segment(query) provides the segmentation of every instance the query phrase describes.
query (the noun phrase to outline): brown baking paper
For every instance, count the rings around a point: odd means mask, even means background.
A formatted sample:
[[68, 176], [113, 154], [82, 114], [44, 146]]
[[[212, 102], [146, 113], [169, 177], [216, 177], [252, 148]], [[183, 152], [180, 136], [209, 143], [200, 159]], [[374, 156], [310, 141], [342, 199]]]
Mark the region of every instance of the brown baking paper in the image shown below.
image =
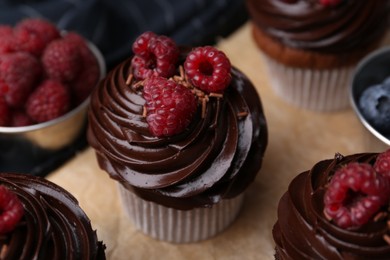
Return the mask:
[[334, 113], [319, 113], [307, 111], [291, 106], [283, 101], [273, 93], [268, 83], [270, 75], [266, 74], [260, 54], [252, 40], [250, 24], [246, 24], [227, 39], [219, 41], [218, 47], [225, 52], [233, 64], [247, 75], [257, 88], [262, 100], [268, 124], [269, 141], [262, 168], [253, 184], [248, 188], [242, 210], [234, 224], [221, 234], [211, 239], [193, 244], [177, 245], [155, 240], [136, 230], [132, 223], [128, 221], [121, 207], [116, 184], [106, 173], [100, 170], [96, 162], [94, 151], [90, 148], [79, 154], [75, 158], [58, 170], [49, 175], [48, 179], [62, 186], [74, 195], [91, 220], [93, 228], [97, 230], [99, 239], [104, 241], [107, 247], [106, 251], [107, 259], [174, 259], [274, 259], [274, 243], [272, 237], [272, 227], [276, 219], [276, 212], [278, 200], [286, 189], [290, 180], [300, 172], [308, 169], [319, 160], [333, 157], [336, 152], [344, 154], [363, 152], [362, 127], [351, 109]]

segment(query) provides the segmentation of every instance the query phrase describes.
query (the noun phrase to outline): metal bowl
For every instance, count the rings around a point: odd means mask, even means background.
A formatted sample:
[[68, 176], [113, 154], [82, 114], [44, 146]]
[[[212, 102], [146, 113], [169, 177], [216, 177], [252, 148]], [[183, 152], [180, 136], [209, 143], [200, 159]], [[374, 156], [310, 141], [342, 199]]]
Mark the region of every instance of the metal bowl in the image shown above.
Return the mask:
[[[68, 155], [70, 147], [84, 133], [86, 122], [86, 113], [89, 102], [89, 97], [79, 105], [61, 117], [45, 122], [33, 125], [20, 127], [0, 127], [0, 170], [11, 172], [31, 172], [35, 175], [43, 175], [42, 170], [43, 165], [47, 165], [51, 162], [61, 160], [57, 157], [64, 157], [65, 151]], [[100, 80], [106, 75], [106, 66], [103, 56], [96, 46], [91, 43], [87, 43], [90, 49], [97, 59], [100, 70]]]
[[364, 136], [365, 148], [367, 151], [380, 152], [390, 148], [390, 136], [386, 136], [378, 131], [375, 127], [370, 124], [363, 115], [359, 107], [359, 99], [364, 90], [370, 86], [381, 83], [390, 76], [390, 47], [385, 47], [373, 52], [367, 56], [358, 64], [351, 80], [350, 89], [350, 98], [351, 104], [358, 118], [364, 127]]

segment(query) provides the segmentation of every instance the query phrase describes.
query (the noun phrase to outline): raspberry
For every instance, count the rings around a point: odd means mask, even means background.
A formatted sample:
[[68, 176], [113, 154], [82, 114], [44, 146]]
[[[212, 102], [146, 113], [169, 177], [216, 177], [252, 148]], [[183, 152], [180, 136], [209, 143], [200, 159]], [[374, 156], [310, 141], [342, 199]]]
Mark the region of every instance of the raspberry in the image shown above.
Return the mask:
[[197, 102], [195, 97], [190, 90], [182, 85], [175, 82], [161, 77], [156, 77], [145, 80], [144, 89], [143, 95], [146, 101], [145, 108], [146, 106], [147, 114], [146, 119], [149, 125], [149, 129], [153, 135], [158, 137], [165, 136], [171, 136], [182, 132], [190, 123], [197, 109]]
[[[13, 52], [18, 51], [19, 47], [18, 46], [18, 42], [16, 38], [12, 35], [8, 35], [2, 36], [0, 35], [0, 54], [9, 53]], [[1, 34], [1, 31], [0, 33]]]
[[344, 228], [356, 227], [364, 225], [381, 207], [389, 202], [390, 190], [390, 181], [382, 175], [376, 173], [370, 164], [362, 163], [349, 163], [348, 165], [336, 171], [330, 182], [327, 190], [324, 196], [324, 215], [333, 220], [339, 227]]
[[322, 4], [324, 6], [336, 6], [340, 4], [343, 0], [319, 0], [320, 4]]
[[4, 98], [5, 97], [0, 96], [0, 126], [8, 126], [10, 123], [11, 119], [10, 114], [10, 110], [7, 103], [6, 102]]
[[0, 25], [0, 54], [4, 53], [8, 53], [13, 52], [18, 50], [18, 43], [16, 39], [13, 34], [13, 29], [11, 26], [5, 25]]
[[376, 172], [382, 174], [388, 178], [390, 179], [390, 149], [380, 154], [379, 154], [374, 165], [374, 168]]
[[27, 101], [26, 108], [27, 113], [31, 119], [37, 122], [43, 122], [51, 120], [56, 118], [66, 113], [70, 108], [70, 97], [67, 89], [62, 83], [52, 80], [45, 80], [36, 88]]
[[154, 76], [168, 77], [173, 76], [176, 71], [176, 65], [179, 55], [179, 50], [174, 41], [166, 36], [157, 36], [150, 32], [148, 32], [139, 36], [133, 44], [133, 48], [135, 55], [132, 60], [133, 71], [134, 75], [137, 79], [145, 79]]
[[231, 65], [229, 60], [224, 53], [211, 46], [205, 46], [196, 48], [189, 53], [185, 61], [184, 66], [185, 71], [187, 76], [189, 80], [194, 86], [199, 88], [204, 91], [209, 93], [214, 92], [221, 92], [230, 84], [231, 78]]
[[77, 44], [74, 43], [74, 42], [63, 39], [58, 39], [53, 41], [47, 46], [42, 55], [42, 63], [45, 71], [48, 77], [54, 79], [58, 80], [62, 82], [67, 82], [72, 81], [76, 77], [79, 72], [81, 68], [81, 60]]
[[0, 25], [0, 37], [9, 36], [13, 35], [13, 28], [11, 26], [7, 25]]
[[24, 106], [26, 100], [41, 75], [41, 67], [39, 61], [33, 56], [27, 53], [23, 52], [16, 52], [14, 53], [4, 54], [0, 55], [0, 82], [1, 84], [0, 93], [5, 96], [5, 98], [9, 106], [14, 107], [20, 107]]
[[22, 218], [24, 214], [24, 209], [22, 204], [16, 194], [11, 191], [4, 186], [0, 185], [0, 190], [0, 234], [4, 235], [5, 234], [13, 230], [17, 225]]
[[47, 45], [52, 41], [60, 37], [60, 34], [56, 26], [45, 20], [41, 19], [32, 18], [28, 18], [21, 21], [15, 26], [14, 31], [15, 35], [18, 40], [19, 47], [21, 51], [25, 51], [30, 53], [38, 57], [40, 57]]
[[158, 37], [155, 33], [151, 32], [146, 32], [142, 34], [133, 42], [132, 49], [135, 55], [148, 59], [150, 57], [151, 53], [149, 50], [149, 43], [152, 38], [153, 40]]
[[33, 123], [33, 121], [31, 119], [24, 111], [20, 110], [15, 110], [14, 112], [13, 110], [11, 117], [11, 121], [10, 125], [14, 127], [18, 127], [32, 125]]
[[92, 52], [89, 48], [84, 38], [79, 35], [71, 32], [66, 34], [64, 38], [73, 42], [78, 45], [79, 50], [81, 59], [81, 71], [78, 75], [70, 84], [70, 86], [76, 99], [76, 102], [79, 103], [83, 102], [90, 94], [92, 90], [96, 85], [99, 79], [100, 75], [100, 69], [97, 60]]

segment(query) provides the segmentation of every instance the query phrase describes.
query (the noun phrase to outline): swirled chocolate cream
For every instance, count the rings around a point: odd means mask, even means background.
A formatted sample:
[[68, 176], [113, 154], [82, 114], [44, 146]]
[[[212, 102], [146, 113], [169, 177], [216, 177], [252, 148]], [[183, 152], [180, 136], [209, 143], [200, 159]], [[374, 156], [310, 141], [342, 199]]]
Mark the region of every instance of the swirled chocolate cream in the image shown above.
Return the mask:
[[211, 207], [223, 200], [237, 197], [253, 181], [261, 166], [263, 156], [267, 143], [267, 129], [260, 99], [253, 85], [239, 70], [231, 66], [229, 59], [222, 51], [210, 46], [192, 48], [179, 48], [172, 39], [148, 31], [138, 37], [133, 45], [134, 56], [124, 61], [112, 70], [92, 95], [89, 116], [88, 141], [96, 151], [99, 166], [103, 169], [124, 188], [144, 200], [178, 210]]
[[92, 230], [91, 224], [89, 219], [79, 205], [76, 199], [67, 191], [55, 184], [43, 178], [30, 175], [5, 173], [0, 173], [0, 259], [105, 259], [105, 246], [97, 238], [96, 231]]
[[334, 159], [320, 161], [310, 170], [300, 174], [290, 183], [288, 190], [281, 198], [278, 209], [278, 218], [273, 230], [273, 235], [276, 245], [276, 259], [389, 259], [390, 255], [390, 150], [379, 154], [375, 153], [356, 154], [347, 156], [336, 154]]
[[[348, 0], [261, 0], [246, 0], [247, 6], [252, 19], [255, 39], [256, 43], [269, 55], [279, 61], [288, 65], [304, 67], [311, 66], [317, 68], [331, 67], [354, 63], [361, 58], [370, 50], [375, 47], [385, 34], [388, 20], [388, 4], [387, 0], [370, 1]], [[293, 59], [299, 56], [300, 60]]]

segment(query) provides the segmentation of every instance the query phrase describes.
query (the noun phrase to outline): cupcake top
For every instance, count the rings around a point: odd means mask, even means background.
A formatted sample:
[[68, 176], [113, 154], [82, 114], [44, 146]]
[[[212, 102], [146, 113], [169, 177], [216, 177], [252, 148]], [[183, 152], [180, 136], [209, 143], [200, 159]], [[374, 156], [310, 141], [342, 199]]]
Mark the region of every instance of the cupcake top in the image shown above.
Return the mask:
[[79, 206], [77, 200], [68, 192], [57, 185], [42, 178], [30, 175], [5, 173], [0, 173], [0, 206], [2, 212], [0, 216], [0, 231], [1, 235], [0, 244], [2, 249], [0, 255], [0, 259], [105, 259], [104, 245], [97, 240], [96, 231], [92, 230], [90, 220]]
[[390, 150], [382, 154], [372, 153], [358, 154], [347, 156], [336, 154], [335, 159], [322, 161], [314, 165], [312, 169], [297, 176], [290, 184], [287, 192], [281, 198], [278, 209], [278, 220], [274, 227], [273, 232], [277, 255], [282, 259], [388, 259], [390, 252]]
[[[91, 146], [95, 148], [99, 164], [112, 177], [143, 198], [170, 207], [181, 209], [209, 206], [224, 198], [231, 198], [241, 193], [254, 178], [260, 168], [267, 141], [267, 130], [260, 100], [254, 87], [240, 71], [231, 67], [229, 60], [221, 51], [209, 46], [194, 48], [178, 48], [173, 41], [168, 38], [148, 32], [140, 36], [133, 45], [135, 55], [120, 64], [110, 72], [93, 94], [89, 114], [88, 140]], [[144, 66], [154, 60], [154, 66]]]
[[326, 53], [338, 53], [349, 52], [358, 48], [366, 48], [374, 42], [377, 42], [384, 33], [387, 27], [387, 21], [388, 5], [386, 0], [370, 1], [348, 0], [266, 0], [262, 1], [254, 0], [247, 0], [247, 5], [254, 24], [271, 37], [286, 46], [294, 48]]

